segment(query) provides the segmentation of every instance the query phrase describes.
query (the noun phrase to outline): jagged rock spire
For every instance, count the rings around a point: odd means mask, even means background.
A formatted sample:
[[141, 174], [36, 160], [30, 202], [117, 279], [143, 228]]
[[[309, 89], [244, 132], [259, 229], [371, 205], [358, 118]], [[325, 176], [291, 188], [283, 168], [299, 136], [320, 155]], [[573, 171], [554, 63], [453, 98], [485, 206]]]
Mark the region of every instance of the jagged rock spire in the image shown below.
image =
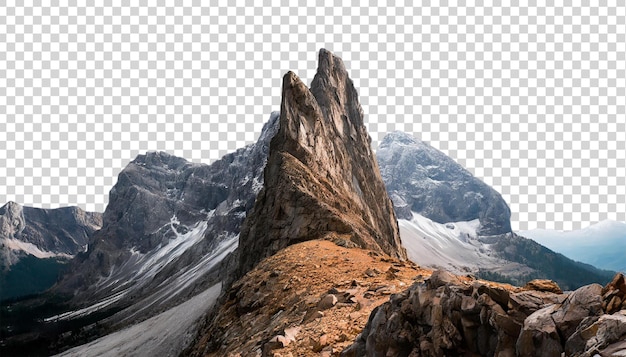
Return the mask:
[[279, 131], [271, 142], [269, 159], [264, 173], [265, 185], [258, 197], [253, 210], [244, 223], [240, 238], [240, 274], [245, 273], [262, 259], [291, 244], [334, 234], [341, 236], [364, 248], [377, 250], [398, 258], [406, 259], [406, 252], [401, 246], [397, 223], [392, 204], [387, 195], [371, 146], [371, 140], [363, 123], [363, 112], [358, 100], [357, 92], [345, 69], [342, 60], [323, 48], [319, 54], [319, 67], [310, 89], [291, 71], [284, 76]]

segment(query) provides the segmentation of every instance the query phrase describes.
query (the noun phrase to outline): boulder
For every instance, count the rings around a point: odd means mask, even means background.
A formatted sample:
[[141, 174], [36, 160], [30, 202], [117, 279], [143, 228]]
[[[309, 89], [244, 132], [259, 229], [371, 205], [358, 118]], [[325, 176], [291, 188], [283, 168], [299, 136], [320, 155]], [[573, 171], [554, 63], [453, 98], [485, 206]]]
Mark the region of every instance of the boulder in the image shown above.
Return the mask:
[[569, 295], [560, 307], [556, 310], [552, 316], [557, 326], [562, 337], [566, 340], [575, 332], [577, 327], [586, 317], [593, 316], [597, 316], [602, 314], [602, 299], [601, 295], [602, 287], [598, 284], [592, 284], [580, 288]]
[[558, 305], [550, 305], [531, 314], [524, 322], [523, 327], [516, 343], [517, 354], [522, 357], [560, 357], [563, 350], [558, 330], [552, 315], [557, 311]]
[[336, 305], [338, 301], [336, 295], [332, 294], [328, 294], [321, 299], [317, 305], [318, 310], [326, 310]]
[[541, 291], [545, 292], [549, 292], [557, 294], [563, 294], [561, 289], [556, 282], [546, 279], [536, 279], [528, 282], [524, 287], [524, 289], [529, 290]]

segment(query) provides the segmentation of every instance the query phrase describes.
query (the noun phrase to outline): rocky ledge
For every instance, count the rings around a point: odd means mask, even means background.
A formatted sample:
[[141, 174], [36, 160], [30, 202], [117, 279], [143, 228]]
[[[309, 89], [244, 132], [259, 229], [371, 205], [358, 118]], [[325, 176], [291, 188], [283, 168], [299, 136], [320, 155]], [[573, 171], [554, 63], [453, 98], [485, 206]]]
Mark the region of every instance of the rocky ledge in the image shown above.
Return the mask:
[[556, 284], [548, 281], [533, 281], [524, 289], [507, 289], [489, 286], [479, 282], [467, 283], [444, 271], [436, 271], [428, 280], [414, 284], [404, 292], [391, 296], [390, 300], [373, 311], [364, 330], [350, 347], [342, 352], [341, 356], [448, 356], [452, 355], [485, 356], [613, 356], [626, 354], [626, 285], [623, 274], [619, 274], [605, 287], [595, 284], [588, 285], [569, 293], [562, 293]]

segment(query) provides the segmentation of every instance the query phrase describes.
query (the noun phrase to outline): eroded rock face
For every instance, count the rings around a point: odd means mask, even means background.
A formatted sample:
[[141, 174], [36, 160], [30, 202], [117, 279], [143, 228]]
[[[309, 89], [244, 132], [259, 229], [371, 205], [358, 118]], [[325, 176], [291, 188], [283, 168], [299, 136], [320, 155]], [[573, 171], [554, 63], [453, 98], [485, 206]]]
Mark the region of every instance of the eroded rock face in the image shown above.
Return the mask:
[[611, 297], [606, 291], [613, 291], [623, 277], [619, 273], [611, 284], [604, 288], [597, 284], [587, 285], [569, 294], [557, 294], [548, 291], [518, 290], [512, 291], [483, 283], [465, 284], [449, 277], [440, 279], [447, 274], [434, 273], [430, 281], [415, 284], [401, 294], [393, 295], [389, 301], [373, 311], [365, 328], [353, 344], [343, 352], [341, 356], [384, 356], [388, 355], [411, 356], [482, 355], [495, 356], [561, 356], [564, 351], [569, 356], [615, 355], [626, 352], [626, 346], [623, 342], [626, 337], [626, 309], [610, 314], [602, 308]]
[[346, 236], [358, 246], [383, 252], [395, 257], [406, 259], [406, 253], [401, 246], [397, 223], [391, 202], [387, 195], [370, 144], [371, 140], [363, 123], [363, 112], [357, 98], [357, 93], [341, 60], [323, 48], [319, 54], [319, 67], [310, 89], [291, 71], [284, 76], [279, 131], [271, 142], [270, 153], [264, 175], [265, 186], [257, 198], [254, 209], [244, 224], [240, 238], [240, 253], [239, 276], [246, 272], [262, 259], [291, 244], [321, 237], [331, 232]]

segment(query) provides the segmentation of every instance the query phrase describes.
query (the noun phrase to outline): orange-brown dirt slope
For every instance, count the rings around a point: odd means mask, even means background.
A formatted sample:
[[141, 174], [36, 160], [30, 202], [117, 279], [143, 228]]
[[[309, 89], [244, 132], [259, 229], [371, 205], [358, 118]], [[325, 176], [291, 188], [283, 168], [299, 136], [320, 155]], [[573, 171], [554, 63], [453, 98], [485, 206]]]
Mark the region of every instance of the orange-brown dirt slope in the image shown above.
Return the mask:
[[[224, 356], [254, 356], [258, 355], [307, 356], [331, 355], [340, 351], [352, 342], [365, 325], [372, 310], [387, 300], [390, 294], [404, 290], [416, 280], [423, 279], [430, 275], [430, 271], [420, 269], [414, 264], [397, 260], [369, 250], [342, 247], [328, 240], [313, 240], [291, 246], [266, 259], [232, 286], [227, 293], [228, 299], [214, 318], [207, 326], [191, 352], [195, 355]], [[336, 236], [335, 241], [341, 245], [346, 242]]]
[[[388, 301], [391, 295], [404, 291], [411, 285], [429, 278], [432, 272], [407, 261], [402, 261], [374, 251], [353, 247], [342, 238], [331, 234], [326, 240], [313, 240], [293, 245], [264, 260], [255, 268], [234, 284], [227, 293], [227, 299], [218, 312], [212, 315], [201, 330], [200, 337], [187, 353], [198, 356], [336, 356], [352, 343], [365, 326], [372, 311], [378, 306]], [[481, 284], [497, 287], [505, 287], [510, 291], [520, 290], [511, 286], [481, 281]], [[478, 282], [469, 277], [460, 277], [460, 283], [468, 287]]]

